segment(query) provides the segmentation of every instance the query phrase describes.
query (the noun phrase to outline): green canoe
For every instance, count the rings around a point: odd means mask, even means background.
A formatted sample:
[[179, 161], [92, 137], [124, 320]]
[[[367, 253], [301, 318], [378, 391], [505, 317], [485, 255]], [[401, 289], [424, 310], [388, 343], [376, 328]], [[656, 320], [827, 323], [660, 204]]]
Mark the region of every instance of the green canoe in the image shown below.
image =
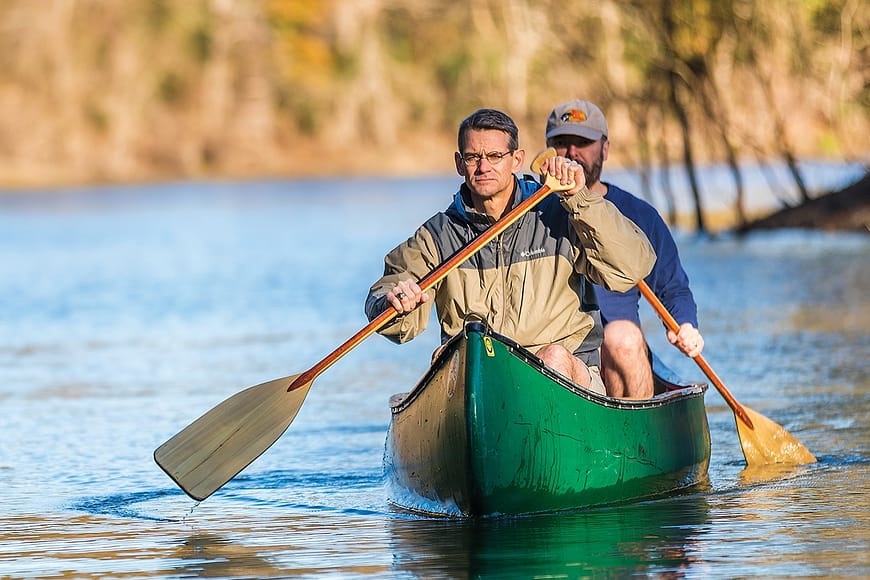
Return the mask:
[[704, 403], [706, 384], [683, 385], [653, 356], [657, 395], [648, 400], [632, 401], [611, 398], [587, 391], [543, 366], [538, 358], [506, 337], [498, 335], [474, 321], [440, 353], [427, 373], [410, 392], [394, 395], [390, 401], [392, 416], [386, 444], [385, 465], [391, 503], [408, 510], [429, 514], [465, 517], [561, 511], [656, 496], [706, 481], [710, 454], [710, 435]]

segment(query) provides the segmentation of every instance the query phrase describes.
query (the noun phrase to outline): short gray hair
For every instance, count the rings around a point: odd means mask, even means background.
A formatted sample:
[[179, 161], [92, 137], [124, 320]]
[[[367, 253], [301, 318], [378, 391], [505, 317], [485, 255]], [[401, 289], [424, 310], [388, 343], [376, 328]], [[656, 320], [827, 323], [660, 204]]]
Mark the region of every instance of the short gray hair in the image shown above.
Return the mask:
[[467, 132], [471, 130], [498, 130], [506, 133], [509, 137], [509, 142], [508, 146], [511, 151], [516, 151], [519, 147], [518, 134], [518, 129], [514, 121], [506, 114], [500, 111], [493, 109], [479, 109], [464, 119], [459, 126], [458, 139], [458, 143], [459, 151], [462, 152], [465, 142]]

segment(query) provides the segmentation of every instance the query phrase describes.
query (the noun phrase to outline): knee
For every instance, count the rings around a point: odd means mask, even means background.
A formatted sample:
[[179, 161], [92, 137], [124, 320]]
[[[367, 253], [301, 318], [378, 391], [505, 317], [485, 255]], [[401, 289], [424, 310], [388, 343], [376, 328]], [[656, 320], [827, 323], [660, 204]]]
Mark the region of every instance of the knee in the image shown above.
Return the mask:
[[605, 331], [604, 348], [612, 352], [634, 352], [645, 351], [645, 340], [642, 331], [635, 323], [628, 321], [617, 321], [606, 324]]
[[567, 363], [573, 355], [563, 346], [556, 344], [552, 344], [543, 347], [535, 354], [548, 366], [556, 368], [564, 368], [568, 366]]
[[583, 386], [588, 388], [591, 378], [591, 376], [583, 363], [564, 347], [557, 344], [553, 344], [541, 348], [536, 354], [546, 366], [556, 371], [570, 380]]

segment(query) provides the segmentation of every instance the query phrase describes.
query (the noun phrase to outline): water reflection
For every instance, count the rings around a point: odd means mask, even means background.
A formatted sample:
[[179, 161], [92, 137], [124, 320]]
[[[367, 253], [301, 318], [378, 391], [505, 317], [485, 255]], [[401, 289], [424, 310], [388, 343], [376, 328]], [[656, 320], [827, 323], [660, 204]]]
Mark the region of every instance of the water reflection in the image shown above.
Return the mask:
[[654, 574], [658, 577], [679, 578], [689, 566], [698, 560], [697, 544], [704, 537], [708, 518], [708, 506], [705, 494], [694, 494], [639, 504], [611, 507], [581, 512], [505, 519], [467, 520], [397, 519], [390, 522], [395, 569], [423, 577], [477, 578], [484, 577], [574, 577], [599, 574], [615, 575]]
[[[866, 483], [870, 478], [870, 465], [865, 458], [848, 461], [823, 459], [820, 463], [792, 470], [784, 466], [742, 471], [740, 475], [741, 487], [712, 495], [708, 499], [711, 509], [708, 559], [718, 559], [728, 555], [737, 556], [729, 565], [729, 577], [757, 576], [756, 570], [763, 569], [767, 577], [866, 577], [870, 569], [870, 497], [866, 492]], [[729, 547], [727, 551], [713, 546], [723, 543]]]
[[274, 565], [258, 554], [260, 547], [249, 547], [213, 533], [199, 532], [188, 537], [169, 555], [180, 562], [175, 571], [187, 577], [220, 578], [261, 578], [281, 576], [285, 571]]
[[815, 468], [813, 464], [807, 465], [773, 464], [769, 465], [760, 465], [748, 466], [739, 473], [739, 479], [742, 484], [747, 485], [753, 485], [777, 482], [782, 482], [806, 474]]

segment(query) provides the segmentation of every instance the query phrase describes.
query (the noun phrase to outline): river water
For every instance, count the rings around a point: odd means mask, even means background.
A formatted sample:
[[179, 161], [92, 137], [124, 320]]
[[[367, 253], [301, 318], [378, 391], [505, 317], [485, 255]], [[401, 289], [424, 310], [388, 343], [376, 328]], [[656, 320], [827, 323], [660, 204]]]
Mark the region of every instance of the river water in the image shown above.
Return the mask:
[[[4, 194], [0, 203], [0, 578], [262, 578], [290, 576], [328, 578], [557, 578], [647, 576], [671, 578], [800, 577], [869, 577], [870, 566], [870, 236], [791, 231], [712, 239], [681, 235], [677, 239], [698, 300], [707, 359], [738, 400], [784, 426], [820, 458], [818, 464], [795, 468], [745, 470], [731, 410], [712, 387], [706, 397], [713, 446], [709, 485], [676, 496], [567, 514], [479, 521], [428, 520], [390, 507], [382, 477], [382, 454], [389, 417], [387, 398], [417, 382], [439, 337], [434, 329], [402, 347], [373, 335], [318, 377], [295, 422], [272, 448], [209, 499], [198, 504], [182, 493], [151, 460], [154, 449], [205, 411], [246, 386], [307, 370], [367, 324], [361, 307], [369, 285], [381, 274], [383, 255], [449, 200], [455, 178], [172, 184]], [[659, 355], [685, 378], [704, 380], [700, 370], [665, 344], [661, 326], [645, 306], [644, 324]]]

